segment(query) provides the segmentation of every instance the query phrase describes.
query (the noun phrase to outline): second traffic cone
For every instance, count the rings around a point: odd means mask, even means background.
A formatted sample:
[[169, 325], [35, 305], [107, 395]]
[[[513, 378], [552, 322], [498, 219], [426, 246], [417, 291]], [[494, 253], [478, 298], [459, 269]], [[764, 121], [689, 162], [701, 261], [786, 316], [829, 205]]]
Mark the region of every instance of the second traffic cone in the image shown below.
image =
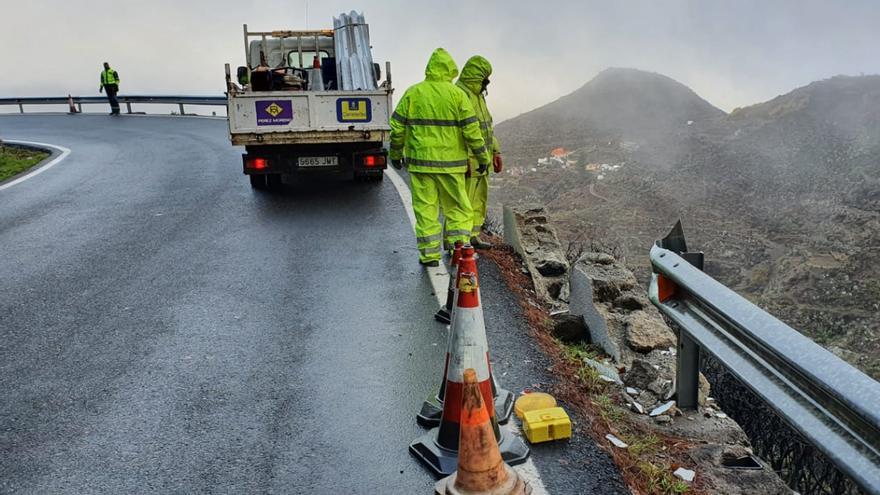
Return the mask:
[[476, 262], [473, 247], [465, 245], [460, 259], [455, 309], [450, 338], [443, 407], [440, 424], [412, 443], [409, 448], [411, 453], [424, 463], [435, 475], [446, 476], [455, 471], [457, 464], [465, 369], [473, 368], [489, 415], [494, 435], [503, 459], [510, 464], [524, 462], [530, 451], [520, 437], [512, 435], [499, 428], [493, 398], [493, 381], [491, 375], [487, 342], [479, 293]]
[[[427, 427], [437, 427], [440, 423], [442, 414], [449, 363], [449, 358], [454, 335], [455, 327], [454, 323], [450, 326], [444, 370], [438, 393], [424, 401], [420, 411], [417, 415], [417, 422], [421, 425]], [[490, 372], [496, 419], [501, 424], [507, 423], [512, 413], [514, 405], [514, 397], [513, 393], [500, 387], [491, 371], [490, 365]], [[466, 249], [470, 257], [475, 252], [471, 246], [463, 247], [461, 242], [456, 240], [451, 262], [451, 271], [449, 295], [451, 299], [446, 304], [450, 308], [451, 319], [454, 320], [454, 304], [457, 294], [457, 288], [459, 284], [459, 271], [460, 261]], [[476, 277], [476, 265], [474, 261], [474, 272]], [[482, 330], [485, 340], [485, 330], [484, 325]], [[483, 324], [481, 313], [480, 323]], [[438, 314], [445, 309], [441, 308]]]
[[450, 258], [450, 274], [448, 287], [446, 304], [435, 313], [434, 318], [439, 321], [446, 324], [450, 324], [454, 303], [454, 295], [458, 265], [461, 254], [461, 249], [463, 245], [462, 241], [455, 241], [452, 255]]
[[464, 373], [464, 383], [459, 445], [458, 470], [448, 477], [438, 481], [435, 487], [436, 495], [528, 495], [532, 492], [531, 487], [503, 460], [495, 439], [489, 412], [484, 404], [475, 369], [467, 369]]

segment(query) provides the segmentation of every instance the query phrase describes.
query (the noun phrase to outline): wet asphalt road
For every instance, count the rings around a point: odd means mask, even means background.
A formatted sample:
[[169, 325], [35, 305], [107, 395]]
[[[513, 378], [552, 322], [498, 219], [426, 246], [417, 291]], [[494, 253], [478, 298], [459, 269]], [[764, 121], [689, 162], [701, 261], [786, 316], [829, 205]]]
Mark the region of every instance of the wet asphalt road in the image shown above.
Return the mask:
[[[404, 209], [392, 185], [309, 180], [276, 194], [253, 192], [240, 171], [240, 150], [229, 146], [223, 119], [80, 116], [0, 116], [0, 137], [46, 142], [71, 148], [70, 156], [48, 171], [0, 193], [0, 493], [431, 493], [433, 478], [407, 453], [407, 444], [423, 432], [413, 419], [422, 400], [438, 383], [445, 343], [445, 329], [430, 318], [437, 305], [428, 279], [419, 267]], [[502, 384], [513, 391], [550, 380], [510, 296], [491, 265], [482, 273], [490, 343]], [[533, 456], [550, 493], [624, 493], [609, 459], [581, 437], [570, 444], [536, 447]]]

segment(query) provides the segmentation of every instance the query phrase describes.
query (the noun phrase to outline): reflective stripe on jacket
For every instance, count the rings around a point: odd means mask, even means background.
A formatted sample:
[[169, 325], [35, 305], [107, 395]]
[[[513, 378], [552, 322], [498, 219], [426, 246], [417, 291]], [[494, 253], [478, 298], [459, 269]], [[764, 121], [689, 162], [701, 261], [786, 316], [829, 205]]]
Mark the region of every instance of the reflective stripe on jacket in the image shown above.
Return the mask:
[[426, 68], [424, 81], [414, 85], [405, 92], [390, 119], [391, 133], [390, 159], [395, 160], [403, 159], [410, 171], [426, 173], [464, 173], [467, 169], [468, 155], [473, 154], [479, 163], [489, 164], [492, 156], [485, 145], [475, 112], [466, 94], [451, 82], [458, 72], [454, 59], [443, 49], [439, 48], [433, 52]]
[[[482, 82], [492, 74], [492, 67], [488, 60], [478, 55], [470, 58], [463, 67], [456, 85], [462, 89], [468, 97], [473, 107], [481, 129], [483, 138], [492, 153], [500, 153], [499, 143], [494, 135], [493, 120], [487, 106], [483, 92]], [[469, 167], [472, 174], [477, 174], [478, 162], [473, 154], [469, 154]], [[489, 175], [487, 169], [483, 175]]]

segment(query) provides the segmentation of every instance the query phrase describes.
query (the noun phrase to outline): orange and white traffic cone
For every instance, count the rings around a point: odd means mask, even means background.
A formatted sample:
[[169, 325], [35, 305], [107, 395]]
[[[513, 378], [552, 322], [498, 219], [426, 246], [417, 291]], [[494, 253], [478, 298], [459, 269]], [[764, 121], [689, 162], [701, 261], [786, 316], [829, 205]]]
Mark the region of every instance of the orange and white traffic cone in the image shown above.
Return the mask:
[[[450, 356], [455, 329], [454, 322], [450, 327], [443, 374], [438, 393], [424, 401], [420, 411], [417, 415], [417, 422], [421, 425], [427, 427], [435, 427], [440, 424], [443, 408]], [[514, 397], [513, 393], [500, 387], [490, 369], [494, 405], [497, 421], [501, 424], [507, 423], [512, 413], [514, 405]], [[447, 304], [450, 309], [450, 319], [454, 321], [455, 310], [454, 303], [457, 297], [457, 288], [459, 284], [459, 265], [464, 252], [468, 251], [473, 258], [474, 249], [470, 246], [462, 247], [460, 241], [456, 241], [451, 261], [450, 293], [448, 297], [452, 297]], [[485, 340], [485, 328], [481, 309], [479, 321], [483, 337]], [[476, 274], [476, 264], [474, 260], [474, 274]]]
[[473, 246], [464, 246], [459, 264], [458, 283], [450, 340], [450, 349], [446, 374], [443, 407], [439, 426], [429, 431], [410, 445], [410, 452], [428, 466], [436, 475], [445, 476], [455, 471], [457, 464], [465, 369], [471, 368], [475, 369], [477, 382], [487, 408], [493, 430], [502, 458], [511, 465], [526, 461], [530, 451], [520, 437], [508, 434], [499, 428], [493, 398], [493, 383], [489, 361], [488, 346], [479, 295], [476, 261]]
[[462, 241], [455, 241], [450, 263], [449, 270], [450, 275], [448, 287], [446, 303], [435, 313], [434, 318], [439, 321], [446, 324], [450, 324], [454, 305], [454, 298], [455, 284], [457, 275], [458, 263], [461, 256], [461, 249], [463, 245]]
[[475, 370], [466, 369], [463, 376], [464, 382], [459, 445], [458, 470], [448, 477], [440, 480], [435, 486], [435, 495], [530, 495], [533, 489], [502, 459], [501, 453], [495, 440], [489, 412], [485, 406]]
[[74, 114], [78, 113], [78, 112], [75, 106], [71, 95], [69, 93], [68, 98], [69, 110], [69, 114]]

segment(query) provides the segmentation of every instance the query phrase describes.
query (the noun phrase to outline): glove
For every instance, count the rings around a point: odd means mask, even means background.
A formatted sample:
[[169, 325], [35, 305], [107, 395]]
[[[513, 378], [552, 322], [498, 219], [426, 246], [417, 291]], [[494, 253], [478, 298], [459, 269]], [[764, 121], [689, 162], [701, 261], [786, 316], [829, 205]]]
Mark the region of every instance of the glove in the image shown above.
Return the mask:
[[401, 170], [403, 167], [403, 165], [402, 160], [396, 159], [398, 160], [391, 160], [391, 163], [393, 167], [397, 170]]
[[503, 163], [502, 158], [500, 153], [495, 153], [493, 157], [493, 169], [496, 174], [502, 172], [503, 168]]
[[103, 93], [103, 87], [102, 85], [99, 89], [99, 93]]
[[477, 169], [477, 174], [481, 175], [485, 173], [488, 169], [488, 164], [479, 164], [478, 168]]

